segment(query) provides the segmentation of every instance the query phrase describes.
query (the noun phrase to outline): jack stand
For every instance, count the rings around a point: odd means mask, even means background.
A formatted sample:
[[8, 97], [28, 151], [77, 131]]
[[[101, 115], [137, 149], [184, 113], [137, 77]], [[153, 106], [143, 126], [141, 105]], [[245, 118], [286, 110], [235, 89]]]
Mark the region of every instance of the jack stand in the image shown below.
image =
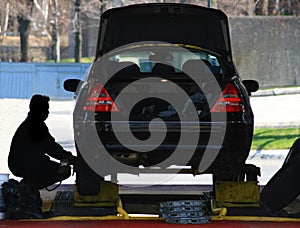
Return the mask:
[[78, 193], [76, 185], [75, 184], [74, 199], [74, 206], [81, 207], [118, 207], [119, 203], [119, 196], [118, 185], [114, 183], [106, 181], [101, 181], [100, 192], [96, 195], [81, 195]]
[[213, 203], [215, 208], [228, 207], [260, 207], [260, 190], [257, 179], [257, 176], [260, 175], [260, 168], [250, 164], [246, 164], [241, 171], [240, 176], [242, 176], [241, 180], [237, 181], [215, 181], [213, 186], [214, 192], [214, 198]]
[[85, 196], [79, 194], [75, 184], [74, 201], [74, 206], [77, 207], [99, 207], [103, 208], [108, 207], [115, 207], [118, 214], [122, 216], [124, 220], [125, 219], [129, 219], [129, 215], [128, 214], [123, 208], [121, 200], [119, 197], [119, 192], [118, 185], [112, 182], [106, 181], [102, 180], [104, 181], [101, 181], [100, 191], [97, 195], [93, 196], [89, 195]]

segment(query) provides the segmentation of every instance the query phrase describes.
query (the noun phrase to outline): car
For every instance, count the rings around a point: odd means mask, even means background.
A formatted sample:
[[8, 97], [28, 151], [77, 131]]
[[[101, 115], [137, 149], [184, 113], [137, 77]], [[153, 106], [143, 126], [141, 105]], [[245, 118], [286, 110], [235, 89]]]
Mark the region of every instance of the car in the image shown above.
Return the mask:
[[76, 182], [79, 193], [85, 195], [98, 194], [100, 183], [104, 176], [110, 175], [114, 176], [118, 173], [162, 173], [167, 172], [201, 174], [208, 173], [213, 174], [215, 180], [237, 180], [243, 177], [241, 170], [245, 167], [245, 162], [249, 154], [253, 135], [254, 118], [249, 99], [251, 93], [257, 91], [259, 86], [255, 80], [241, 80], [233, 61], [227, 16], [220, 10], [187, 4], [163, 3], [131, 5], [107, 10], [101, 17], [95, 58], [88, 73], [84, 79], [67, 79], [64, 83], [65, 90], [75, 93], [76, 103], [73, 114], [74, 138], [79, 159], [76, 165]]

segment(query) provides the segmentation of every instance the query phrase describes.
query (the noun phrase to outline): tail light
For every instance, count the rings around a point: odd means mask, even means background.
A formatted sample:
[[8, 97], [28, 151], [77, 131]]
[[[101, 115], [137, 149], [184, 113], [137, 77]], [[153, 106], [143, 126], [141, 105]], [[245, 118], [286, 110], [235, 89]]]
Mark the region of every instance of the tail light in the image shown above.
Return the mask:
[[90, 92], [86, 102], [84, 106], [83, 105], [83, 110], [87, 111], [98, 112], [114, 112], [119, 111], [119, 110], [112, 99], [107, 91], [101, 83], [96, 83], [92, 88]]
[[231, 83], [229, 83], [225, 88], [220, 95], [218, 99], [211, 110], [211, 112], [243, 112], [244, 110], [244, 105], [240, 96], [239, 97], [239, 92], [237, 88]]

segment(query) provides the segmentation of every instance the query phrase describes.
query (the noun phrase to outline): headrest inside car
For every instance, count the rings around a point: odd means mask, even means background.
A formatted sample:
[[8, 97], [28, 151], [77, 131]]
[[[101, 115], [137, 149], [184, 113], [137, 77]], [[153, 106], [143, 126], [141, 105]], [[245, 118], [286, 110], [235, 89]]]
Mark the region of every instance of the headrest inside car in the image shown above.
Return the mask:
[[140, 69], [138, 65], [132, 62], [127, 61], [125, 62], [121, 62], [111, 61], [109, 65], [109, 72], [118, 76], [125, 75], [139, 75], [140, 73]]
[[155, 74], [174, 74], [175, 72], [175, 68], [172, 66], [160, 63], [156, 63], [152, 69], [152, 73]]

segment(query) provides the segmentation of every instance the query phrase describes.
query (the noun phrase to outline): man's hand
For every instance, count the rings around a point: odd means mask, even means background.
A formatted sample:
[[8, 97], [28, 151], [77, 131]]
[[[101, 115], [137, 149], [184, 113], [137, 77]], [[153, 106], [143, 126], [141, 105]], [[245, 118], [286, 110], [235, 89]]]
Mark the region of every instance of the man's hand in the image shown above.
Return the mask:
[[61, 180], [64, 180], [68, 178], [69, 176], [70, 178], [71, 172], [71, 167], [66, 165], [64, 166], [60, 166], [58, 170], [57, 171], [58, 174]]
[[68, 160], [70, 165], [74, 165], [76, 161], [77, 157], [72, 155], [68, 157]]
[[71, 154], [68, 158], [64, 159], [63, 158], [60, 162], [60, 166], [65, 166], [74, 165], [75, 162], [77, 157], [76, 157], [72, 155]]

